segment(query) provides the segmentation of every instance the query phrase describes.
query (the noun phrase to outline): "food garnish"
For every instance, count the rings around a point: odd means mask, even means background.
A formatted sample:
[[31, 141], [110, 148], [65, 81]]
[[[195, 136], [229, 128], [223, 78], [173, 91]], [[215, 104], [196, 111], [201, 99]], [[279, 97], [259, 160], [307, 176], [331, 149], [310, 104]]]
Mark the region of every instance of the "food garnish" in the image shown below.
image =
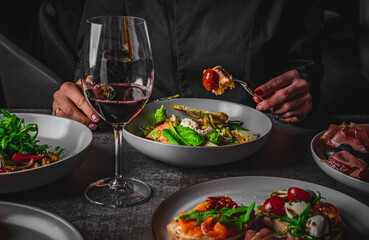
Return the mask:
[[217, 197], [208, 197], [205, 202], [200, 203], [196, 207], [189, 211], [181, 213], [177, 216], [167, 225], [167, 229], [173, 240], [174, 239], [237, 239], [243, 236], [245, 232], [253, 223], [255, 201], [250, 206], [238, 205], [229, 196], [219, 196]]
[[64, 149], [57, 147], [52, 150], [50, 146], [45, 144], [41, 145], [37, 139], [38, 133], [38, 126], [35, 124], [25, 124], [24, 119], [20, 119], [16, 115], [4, 110], [1, 111], [4, 117], [0, 122], [0, 173], [16, 171], [42, 166], [61, 160]]
[[228, 115], [222, 112], [211, 111], [207, 110], [194, 108], [182, 105], [173, 104], [171, 108], [185, 113], [194, 118], [180, 118], [179, 116], [173, 115], [169, 118], [167, 116], [167, 110], [162, 106], [155, 111], [153, 124], [139, 129], [138, 137], [139, 136], [159, 142], [178, 145], [195, 146], [216, 146], [243, 143], [255, 140], [257, 137], [256, 133], [242, 127], [243, 122], [235, 120], [232, 121], [228, 120]]
[[310, 191], [295, 187], [291, 187], [285, 196], [280, 197], [273, 194], [262, 204], [257, 207], [257, 223], [265, 227], [272, 229], [278, 235], [285, 237], [299, 238], [316, 240], [321, 239], [327, 240], [340, 235], [343, 230], [343, 224], [337, 208], [333, 205], [325, 202], [321, 202], [322, 198], [321, 193], [316, 194]]
[[[219, 223], [224, 226], [228, 229], [234, 226], [236, 226], [241, 233], [243, 225], [249, 222], [251, 214], [255, 205], [254, 201], [250, 206], [246, 206], [242, 205], [237, 208], [223, 208], [219, 210], [213, 209], [207, 209], [206, 211], [196, 210], [192, 210], [188, 213], [181, 215], [175, 217], [174, 220], [178, 221], [178, 218], [183, 218], [185, 221], [190, 220], [196, 220], [196, 226], [200, 224], [210, 217], [213, 217], [213, 221]], [[241, 213], [239, 216], [235, 217], [236, 213]]]

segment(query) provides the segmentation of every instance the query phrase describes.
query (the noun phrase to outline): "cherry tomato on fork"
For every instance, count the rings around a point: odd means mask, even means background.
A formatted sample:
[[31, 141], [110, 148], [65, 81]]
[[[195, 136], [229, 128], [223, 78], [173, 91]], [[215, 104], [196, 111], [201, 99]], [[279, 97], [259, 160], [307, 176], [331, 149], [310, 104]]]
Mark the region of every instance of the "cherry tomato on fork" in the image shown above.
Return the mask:
[[219, 77], [217, 73], [212, 69], [208, 68], [208, 69], [204, 71], [202, 82], [203, 80], [203, 83], [204, 87], [209, 91], [217, 88], [219, 84]]
[[309, 192], [303, 189], [296, 187], [293, 187], [289, 188], [287, 193], [288, 199], [289, 201], [298, 200], [304, 201], [306, 202], [310, 202], [312, 197], [312, 194]]
[[283, 198], [275, 196], [268, 198], [264, 203], [262, 207], [262, 212], [265, 213], [269, 213], [281, 216], [286, 214], [285, 205], [285, 201]]

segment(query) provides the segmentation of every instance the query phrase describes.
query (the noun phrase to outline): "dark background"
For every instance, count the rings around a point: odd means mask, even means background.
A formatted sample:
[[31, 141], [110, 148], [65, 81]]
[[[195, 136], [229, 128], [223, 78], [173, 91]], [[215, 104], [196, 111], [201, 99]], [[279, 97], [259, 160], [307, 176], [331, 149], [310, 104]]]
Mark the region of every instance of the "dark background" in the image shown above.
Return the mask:
[[[360, 1], [342, 0], [324, 0], [325, 18], [323, 36], [323, 53], [322, 58], [325, 68], [324, 78], [321, 84], [322, 91], [320, 104], [318, 108], [319, 112], [327, 114], [335, 113], [342, 114], [369, 114], [369, 79], [366, 74], [368, 67], [365, 63], [365, 56], [369, 56], [369, 51], [365, 51], [366, 15], [365, 6], [365, 0]], [[40, 9], [45, 0], [38, 0], [28, 1], [23, 0], [10, 3], [2, 3], [0, 18], [0, 31], [13, 42], [54, 72], [64, 81], [73, 81], [73, 66], [75, 60], [67, 62], [63, 70], [55, 66], [63, 63], [50, 61], [51, 50], [41, 48], [44, 40], [40, 33], [40, 28], [44, 23], [39, 21], [40, 15]], [[82, 11], [83, 0], [50, 1], [59, 9], [63, 9], [67, 13], [69, 9], [73, 9], [69, 15], [65, 16], [54, 15], [49, 21], [64, 22], [66, 26], [70, 26], [69, 22], [78, 22], [79, 17], [78, 12]], [[74, 35], [69, 39], [63, 39], [71, 53], [74, 54], [75, 47], [73, 39]], [[8, 107], [4, 97], [2, 86], [0, 84], [0, 107]], [[78, 23], [72, 26], [72, 33], [77, 34]], [[4, 57], [0, 55], [0, 64], [5, 61]], [[65, 31], [60, 25], [57, 31]]]

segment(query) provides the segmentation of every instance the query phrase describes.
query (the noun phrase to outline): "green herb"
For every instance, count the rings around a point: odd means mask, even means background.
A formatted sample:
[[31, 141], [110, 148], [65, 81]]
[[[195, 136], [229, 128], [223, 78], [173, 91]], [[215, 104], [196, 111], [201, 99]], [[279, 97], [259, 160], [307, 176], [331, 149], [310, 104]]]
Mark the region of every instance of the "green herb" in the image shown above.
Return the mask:
[[215, 144], [219, 145], [220, 143], [220, 134], [218, 133], [212, 133], [208, 135], [208, 141], [209, 141]]
[[[209, 217], [213, 217], [214, 223], [218, 222], [224, 226], [229, 229], [235, 225], [241, 233], [242, 229], [242, 225], [249, 222], [252, 211], [254, 210], [255, 202], [253, 202], [250, 206], [246, 206], [242, 205], [238, 208], [230, 209], [232, 208], [223, 208], [219, 210], [209, 209], [205, 211], [197, 210], [191, 210], [189, 213], [174, 217], [174, 220], [178, 221], [178, 218], [183, 218], [185, 221], [193, 219], [196, 220], [196, 225], [200, 225], [203, 222]], [[237, 217], [231, 216], [236, 213], [244, 213]]]
[[38, 126], [35, 124], [30, 124], [26, 125], [23, 119], [18, 118], [15, 114], [12, 114], [5, 110], [2, 110], [1, 112], [5, 118], [0, 121], [0, 153], [4, 159], [10, 159], [14, 153], [21, 153], [35, 155], [40, 155], [45, 153], [49, 150], [50, 146], [48, 145], [40, 145], [38, 140], [36, 140], [38, 133]]
[[176, 129], [169, 121], [169, 129], [163, 129], [163, 133], [164, 137], [166, 137], [171, 144], [181, 145], [185, 145], [190, 146], [190, 144], [183, 139], [178, 133], [176, 130]]
[[176, 127], [177, 132], [183, 140], [187, 142], [189, 145], [193, 146], [197, 146], [201, 145], [204, 141], [204, 137], [192, 129], [188, 127], [184, 127], [181, 125], [180, 125]]
[[150, 132], [150, 136], [154, 141], [158, 141], [156, 140], [161, 136], [162, 132], [160, 131], [155, 130], [154, 132], [154, 130]]
[[144, 128], [143, 127], [139, 127], [139, 133], [137, 135], [142, 137], [146, 137], [150, 132], [156, 128], [155, 126], [148, 126]]
[[181, 145], [192, 146], [197, 146], [201, 145], [204, 141], [204, 138], [189, 127], [184, 127], [181, 125], [174, 127], [169, 121], [169, 125], [170, 125], [169, 129], [163, 129], [163, 134], [171, 144]]
[[176, 139], [167, 129], [163, 129], [163, 136], [168, 140], [170, 144], [178, 145], [182, 145], [181, 142]]
[[249, 131], [249, 130], [244, 128], [240, 126], [235, 125], [231, 125], [229, 126], [231, 130], [240, 130]]
[[[304, 210], [298, 217], [294, 218], [290, 218], [286, 216], [279, 216], [269, 213], [266, 214], [261, 212], [257, 213], [257, 216], [264, 216], [286, 222], [288, 223], [287, 230], [289, 234], [293, 237], [306, 238], [314, 240], [318, 239], [308, 234], [306, 230], [306, 223], [308, 219], [308, 218], [312, 216], [311, 212], [312, 206], [313, 206], [319, 203], [321, 199], [321, 195], [318, 191], [318, 196], [311, 202], [313, 203], [308, 203], [306, 208]], [[280, 232], [276, 234], [282, 234], [285, 232]], [[259, 209], [259, 205], [257, 208]]]
[[158, 123], [159, 122], [163, 121], [167, 121], [167, 111], [164, 107], [163, 105], [158, 109], [157, 109], [154, 115], [154, 125]]

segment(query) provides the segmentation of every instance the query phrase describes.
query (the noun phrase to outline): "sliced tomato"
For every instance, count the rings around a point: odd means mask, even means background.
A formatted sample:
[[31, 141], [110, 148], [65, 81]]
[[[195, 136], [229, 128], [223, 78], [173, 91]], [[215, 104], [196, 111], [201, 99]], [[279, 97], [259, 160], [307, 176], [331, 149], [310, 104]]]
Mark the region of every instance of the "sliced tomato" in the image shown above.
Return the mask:
[[204, 87], [209, 91], [210, 91], [217, 88], [219, 84], [219, 77], [215, 70], [208, 68], [210, 69], [205, 70], [204, 74], [202, 79]]
[[298, 200], [304, 201], [306, 202], [310, 202], [312, 197], [312, 194], [309, 192], [303, 189], [296, 187], [293, 187], [289, 188], [287, 193], [288, 199], [289, 201]]
[[269, 213], [274, 214], [280, 216], [286, 215], [285, 205], [285, 201], [283, 198], [275, 196], [269, 198], [263, 203], [262, 210], [263, 213]]
[[341, 220], [338, 209], [333, 205], [329, 203], [322, 202], [313, 206], [311, 212], [314, 215], [322, 215], [328, 217], [332, 223], [332, 224], [337, 225], [341, 224]]

